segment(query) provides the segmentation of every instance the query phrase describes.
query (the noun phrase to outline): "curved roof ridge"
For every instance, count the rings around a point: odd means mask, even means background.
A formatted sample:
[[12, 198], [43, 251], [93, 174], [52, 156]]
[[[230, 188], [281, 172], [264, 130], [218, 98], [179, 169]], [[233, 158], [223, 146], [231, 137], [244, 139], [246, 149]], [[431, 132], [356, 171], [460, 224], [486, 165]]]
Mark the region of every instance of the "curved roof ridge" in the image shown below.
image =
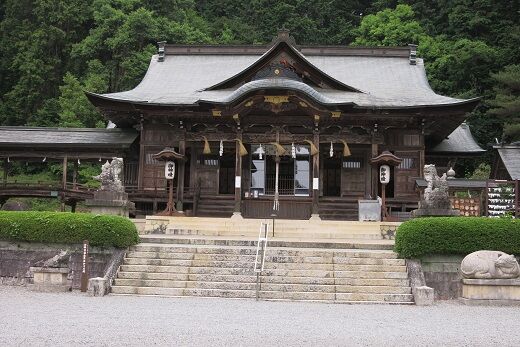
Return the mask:
[[235, 90], [230, 94], [224, 97], [219, 100], [199, 99], [198, 102], [219, 103], [226, 104], [231, 103], [250, 93], [258, 90], [267, 88], [272, 89], [291, 90], [303, 93], [317, 102], [321, 104], [339, 105], [340, 104], [355, 104], [352, 102], [343, 102], [329, 98], [307, 84], [292, 79], [284, 78], [268, 78], [251, 81], [245, 84]]

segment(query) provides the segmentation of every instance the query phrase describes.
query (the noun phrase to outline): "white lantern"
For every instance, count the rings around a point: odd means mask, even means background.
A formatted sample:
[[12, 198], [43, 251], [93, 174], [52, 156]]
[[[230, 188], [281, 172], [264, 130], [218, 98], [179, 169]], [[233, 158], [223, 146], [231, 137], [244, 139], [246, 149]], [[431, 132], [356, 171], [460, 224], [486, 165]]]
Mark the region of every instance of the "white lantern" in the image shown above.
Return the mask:
[[174, 179], [175, 173], [175, 162], [171, 161], [167, 161], [165, 164], [165, 178], [168, 179]]
[[379, 180], [380, 178], [380, 183], [384, 184], [388, 184], [390, 180], [390, 167], [387, 165], [381, 165], [380, 167], [379, 174], [380, 172]]

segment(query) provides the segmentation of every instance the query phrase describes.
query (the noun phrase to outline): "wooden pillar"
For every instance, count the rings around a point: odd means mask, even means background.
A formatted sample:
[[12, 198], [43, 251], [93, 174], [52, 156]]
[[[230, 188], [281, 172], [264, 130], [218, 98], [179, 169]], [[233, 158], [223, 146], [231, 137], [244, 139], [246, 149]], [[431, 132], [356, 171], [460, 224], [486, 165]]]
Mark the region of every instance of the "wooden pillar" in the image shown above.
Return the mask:
[[73, 165], [73, 175], [72, 177], [73, 189], [76, 189], [77, 185], [77, 181], [78, 165], [77, 161], [75, 161]]
[[[378, 195], [378, 181], [379, 183], [378, 176], [378, 169], [377, 165], [372, 165], [371, 174], [371, 187], [372, 187], [371, 191], [372, 199], [376, 199]], [[373, 158], [377, 156], [379, 151], [378, 144], [374, 143], [372, 143], [371, 148], [371, 158]]]
[[[184, 190], [185, 165], [185, 160], [177, 160], [178, 171], [177, 175], [177, 203], [176, 203], [178, 212], [183, 210]], [[186, 150], [186, 143], [184, 139], [179, 142], [179, 154], [185, 156]]]
[[319, 217], [319, 203], [320, 187], [319, 180], [320, 174], [319, 170], [320, 166], [319, 158], [320, 154], [320, 145], [319, 132], [315, 130], [313, 138], [313, 142], [318, 149], [318, 153], [312, 157], [313, 165], [313, 173], [312, 177], [313, 177], [311, 184], [312, 184], [312, 217]]
[[139, 128], [140, 134], [139, 154], [138, 169], [137, 178], [138, 190], [143, 190], [144, 181], [143, 177], [144, 173], [145, 159], [146, 158], [145, 147], [144, 143], [147, 139], [145, 137], [144, 124], [142, 120]]
[[7, 183], [8, 173], [9, 167], [9, 163], [7, 159], [4, 160], [3, 171], [3, 182], [5, 186]]
[[62, 182], [62, 188], [65, 189], [66, 189], [67, 177], [67, 172], [68, 160], [67, 156], [64, 156], [63, 161], [63, 165]]
[[[67, 181], [67, 172], [68, 160], [67, 156], [64, 156], [63, 161], [62, 183], [62, 189], [64, 190], [66, 189]], [[64, 212], [65, 210], [65, 192], [63, 191], [61, 195], [61, 211]]]
[[[234, 215], [240, 215], [241, 211], [242, 187], [241, 188], [242, 182], [242, 158], [240, 154], [240, 145], [239, 141], [236, 141], [235, 156], [236, 161], [235, 166], [235, 200]], [[237, 138], [242, 140], [242, 131], [239, 130], [237, 133]]]

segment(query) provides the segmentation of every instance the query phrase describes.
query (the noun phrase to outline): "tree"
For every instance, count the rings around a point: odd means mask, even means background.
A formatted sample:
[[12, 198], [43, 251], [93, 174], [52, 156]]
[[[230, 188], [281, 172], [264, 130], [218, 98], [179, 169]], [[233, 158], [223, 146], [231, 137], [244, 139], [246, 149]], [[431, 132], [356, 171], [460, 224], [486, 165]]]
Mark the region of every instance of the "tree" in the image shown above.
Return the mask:
[[506, 67], [501, 71], [491, 76], [496, 83], [495, 87], [496, 97], [490, 102], [493, 108], [489, 112], [490, 115], [499, 117], [499, 118], [503, 123], [504, 128], [503, 137], [503, 141], [508, 142], [520, 141], [520, 65], [511, 65]]
[[355, 31], [357, 35], [354, 41], [354, 45], [373, 46], [405, 46], [412, 43], [418, 44], [421, 37], [425, 35], [424, 31], [419, 22], [414, 17], [414, 13], [411, 7], [407, 5], [397, 5], [396, 9], [387, 9], [364, 17], [359, 27]]

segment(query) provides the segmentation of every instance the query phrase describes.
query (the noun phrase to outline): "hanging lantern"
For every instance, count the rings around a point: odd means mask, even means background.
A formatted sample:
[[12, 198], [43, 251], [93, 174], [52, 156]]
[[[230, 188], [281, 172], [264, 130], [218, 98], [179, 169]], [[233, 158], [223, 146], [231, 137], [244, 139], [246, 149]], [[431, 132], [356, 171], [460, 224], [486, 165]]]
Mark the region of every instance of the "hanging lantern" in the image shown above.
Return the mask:
[[259, 156], [260, 161], [261, 160], [263, 159], [263, 155], [264, 151], [262, 144], [261, 145], [260, 143], [258, 152]]
[[220, 144], [219, 155], [221, 157], [223, 156], [224, 148], [223, 144], [223, 140], [220, 140]]
[[330, 143], [330, 147], [329, 154], [331, 158], [332, 158], [334, 154], [333, 144], [332, 140]]
[[294, 143], [292, 143], [291, 148], [291, 155], [294, 160], [296, 157], [296, 149]]

